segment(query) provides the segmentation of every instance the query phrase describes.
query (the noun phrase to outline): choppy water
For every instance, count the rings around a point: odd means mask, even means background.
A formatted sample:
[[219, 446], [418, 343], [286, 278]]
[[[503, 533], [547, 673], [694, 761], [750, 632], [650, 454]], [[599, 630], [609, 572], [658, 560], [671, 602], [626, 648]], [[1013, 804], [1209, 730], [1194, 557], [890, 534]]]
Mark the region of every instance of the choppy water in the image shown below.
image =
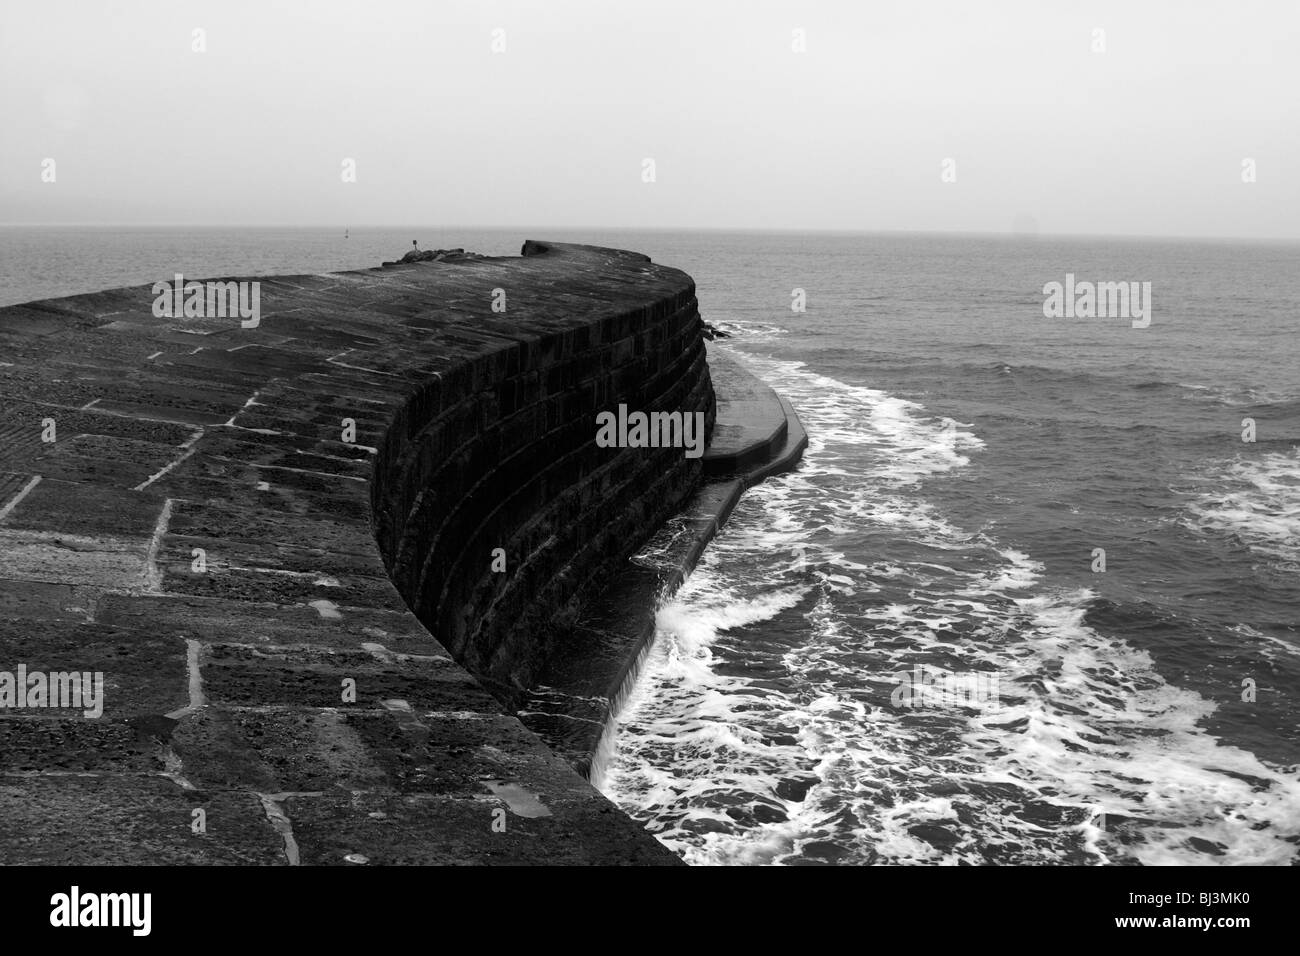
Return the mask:
[[[1300, 246], [951, 237], [508, 230], [294, 230], [60, 229], [0, 229], [0, 303], [186, 276], [311, 272], [368, 267], [420, 243], [512, 255], [527, 237], [633, 247], [696, 276], [704, 318], [738, 333], [725, 345], [795, 403], [812, 439], [802, 468], [750, 491], [695, 573], [659, 618], [660, 636], [622, 716], [604, 790], [692, 863], [1296, 863], [1300, 836]], [[1152, 281], [1152, 326], [1134, 330], [1125, 319], [1044, 319], [1042, 288], [1071, 272], [1088, 281]], [[926, 673], [979, 693], [928, 697], [908, 709], [899, 690]], [[793, 290], [805, 290], [808, 312], [790, 312]], [[1245, 417], [1256, 421], [1257, 442], [1240, 441]], [[1095, 548], [1106, 549], [1106, 571], [1093, 572]]]
[[[727, 345], [796, 405], [812, 440], [800, 471], [751, 490], [688, 584], [659, 615], [659, 639], [623, 716], [604, 790], [692, 863], [1297, 863], [1300, 832], [1300, 308], [1296, 250], [1150, 243], [1105, 244], [902, 238], [827, 240], [816, 256], [750, 252], [734, 274], [734, 297], [703, 307], [738, 333]], [[1123, 320], [1044, 320], [1041, 287], [1068, 271], [1154, 281], [1154, 324], [1139, 331]], [[924, 699], [910, 709], [900, 689], [923, 674], [950, 676], [981, 693]], [[781, 313], [794, 285], [808, 292], [809, 314]], [[1258, 442], [1241, 442], [1242, 418], [1255, 418]], [[1106, 549], [1106, 571], [1093, 572], [1093, 548]]]

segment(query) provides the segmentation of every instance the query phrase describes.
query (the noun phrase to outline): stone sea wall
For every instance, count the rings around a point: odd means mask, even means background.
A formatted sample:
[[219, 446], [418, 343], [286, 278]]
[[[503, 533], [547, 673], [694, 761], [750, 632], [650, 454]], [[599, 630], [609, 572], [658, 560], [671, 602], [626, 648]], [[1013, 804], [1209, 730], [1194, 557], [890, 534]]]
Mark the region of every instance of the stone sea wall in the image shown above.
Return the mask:
[[345, 273], [229, 279], [228, 295], [248, 312], [168, 309], [150, 284], [0, 308], [0, 691], [40, 675], [83, 673], [103, 683], [94, 705], [33, 694], [0, 696], [0, 864], [113, 862], [186, 864], [593, 863], [675, 864], [678, 859], [606, 800], [508, 711], [546, 657], [549, 638], [583, 599], [694, 488], [702, 464], [677, 449], [596, 448], [595, 412], [620, 405], [715, 413], [691, 278], [631, 252], [528, 242], [524, 257], [452, 257]]
[[[396, 587], [436, 638], [507, 703], [514, 704], [546, 660], [550, 639], [572, 622], [582, 599], [594, 593], [658, 525], [677, 510], [699, 482], [702, 464], [676, 448], [599, 448], [595, 441], [595, 415], [625, 403], [630, 409], [704, 412], [710, 428], [715, 411], [693, 282], [683, 274], [662, 284], [669, 270], [653, 270], [660, 282], [638, 294], [636, 277], [611, 269], [568, 293], [610, 303], [583, 321], [505, 346], [453, 368], [420, 385], [396, 417], [379, 447], [371, 492], [377, 539]], [[524, 255], [556, 254], [540, 243], [529, 243]]]

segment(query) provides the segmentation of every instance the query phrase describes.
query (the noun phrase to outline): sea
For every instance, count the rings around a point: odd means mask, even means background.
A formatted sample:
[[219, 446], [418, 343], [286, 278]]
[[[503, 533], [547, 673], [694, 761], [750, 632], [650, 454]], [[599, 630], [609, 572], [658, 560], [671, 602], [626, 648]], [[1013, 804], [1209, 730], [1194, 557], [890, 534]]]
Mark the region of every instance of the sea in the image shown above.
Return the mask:
[[[709, 346], [726, 350], [793, 403], [811, 441], [798, 469], [749, 489], [686, 583], [657, 613], [657, 638], [618, 717], [597, 786], [689, 863], [709, 865], [1300, 864], [1300, 243], [982, 235], [346, 227], [331, 229], [0, 227], [0, 305], [171, 278], [322, 272], [375, 266], [412, 246], [514, 255], [527, 237], [633, 248], [695, 277], [703, 319], [731, 334]], [[1073, 282], [1150, 282], [1150, 320], [1045, 315], [1046, 286]]]

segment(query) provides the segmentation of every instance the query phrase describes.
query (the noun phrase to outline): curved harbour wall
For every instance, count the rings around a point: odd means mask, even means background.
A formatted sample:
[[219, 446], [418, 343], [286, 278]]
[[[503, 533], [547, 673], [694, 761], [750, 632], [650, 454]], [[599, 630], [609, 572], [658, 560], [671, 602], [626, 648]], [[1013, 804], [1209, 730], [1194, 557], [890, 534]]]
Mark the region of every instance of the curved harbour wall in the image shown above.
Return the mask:
[[535, 676], [547, 656], [549, 634], [696, 485], [701, 464], [678, 449], [597, 449], [594, 412], [627, 406], [704, 412], [711, 425], [715, 407], [690, 277], [629, 252], [528, 243], [523, 257], [450, 259], [348, 273], [220, 280], [258, 284], [260, 315], [248, 321], [210, 311], [159, 313], [155, 291], [147, 285], [1, 308], [0, 320], [0, 672], [101, 674], [100, 713], [50, 700], [0, 703], [0, 863], [679, 863], [503, 709]]
[[[714, 405], [693, 283], [686, 275], [658, 268], [636, 255], [528, 243], [523, 253], [598, 264], [600, 269], [567, 278], [560, 314], [534, 317], [537, 304], [525, 299], [531, 337], [521, 337], [518, 317], [496, 321], [492, 331], [511, 333], [510, 344], [458, 365], [418, 386], [380, 443], [372, 491], [377, 540], [397, 588], [435, 637], [510, 706], [531, 687], [556, 633], [571, 624], [583, 598], [593, 593], [659, 524], [676, 511], [700, 480], [702, 462], [677, 448], [599, 448], [595, 442], [597, 412], [618, 409], [702, 412], [711, 428]], [[506, 302], [524, 297], [505, 285]]]

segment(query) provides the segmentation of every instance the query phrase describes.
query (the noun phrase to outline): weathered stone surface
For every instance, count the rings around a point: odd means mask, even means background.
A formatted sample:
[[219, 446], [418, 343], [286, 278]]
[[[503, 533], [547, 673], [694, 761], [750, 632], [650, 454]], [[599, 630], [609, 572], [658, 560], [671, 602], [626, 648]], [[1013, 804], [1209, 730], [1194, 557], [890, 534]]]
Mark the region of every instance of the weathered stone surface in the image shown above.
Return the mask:
[[[46, 865], [84, 864], [171, 865], [283, 865], [287, 862], [283, 838], [269, 822], [259, 795], [243, 791], [204, 792], [183, 789], [164, 777], [86, 775], [66, 776], [0, 775], [0, 862]], [[203, 811], [204, 832], [194, 833], [195, 810]]]
[[[621, 563], [697, 486], [702, 465], [676, 449], [596, 449], [594, 413], [616, 407], [715, 412], [691, 278], [629, 252], [528, 243], [520, 259], [461, 256], [352, 273], [261, 278], [261, 322], [245, 329], [238, 318], [154, 318], [149, 285], [0, 308], [0, 667], [103, 672], [104, 716], [89, 720], [70, 710], [0, 710], [0, 863], [346, 863], [350, 854], [377, 863], [677, 863], [676, 858], [611, 805], [500, 706], [519, 696], [546, 661], [550, 640]], [[191, 828], [193, 810], [206, 809], [207, 831]], [[504, 549], [505, 571], [493, 571], [493, 548]]]

